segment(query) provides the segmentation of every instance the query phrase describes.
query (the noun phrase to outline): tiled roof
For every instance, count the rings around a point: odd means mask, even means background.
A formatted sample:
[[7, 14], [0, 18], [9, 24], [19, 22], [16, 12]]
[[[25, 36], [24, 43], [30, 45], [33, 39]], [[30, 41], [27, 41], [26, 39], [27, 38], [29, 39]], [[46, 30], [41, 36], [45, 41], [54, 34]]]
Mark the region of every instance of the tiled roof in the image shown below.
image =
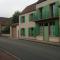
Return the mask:
[[10, 24], [10, 18], [0, 17], [0, 24], [4, 25], [9, 24]]
[[38, 0], [37, 2], [26, 7], [21, 13], [21, 15], [27, 13], [31, 12], [36, 10], [36, 4], [38, 4], [44, 1], [47, 1], [45, 0]]
[[0, 18], [0, 22], [3, 21], [9, 20], [9, 18], [1, 17]]
[[28, 6], [23, 10], [21, 14], [23, 14], [34, 11], [35, 9], [36, 11], [36, 3], [33, 4]]

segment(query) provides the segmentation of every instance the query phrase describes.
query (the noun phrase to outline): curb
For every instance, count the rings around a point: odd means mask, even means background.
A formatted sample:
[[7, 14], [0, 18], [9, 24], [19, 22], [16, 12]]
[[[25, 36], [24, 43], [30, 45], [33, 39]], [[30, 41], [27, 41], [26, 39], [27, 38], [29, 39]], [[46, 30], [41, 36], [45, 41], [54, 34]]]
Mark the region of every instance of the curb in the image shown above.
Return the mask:
[[48, 42], [42, 41], [31, 39], [18, 39], [20, 40], [24, 40], [37, 43], [45, 44], [55, 46], [60, 47], [60, 43]]

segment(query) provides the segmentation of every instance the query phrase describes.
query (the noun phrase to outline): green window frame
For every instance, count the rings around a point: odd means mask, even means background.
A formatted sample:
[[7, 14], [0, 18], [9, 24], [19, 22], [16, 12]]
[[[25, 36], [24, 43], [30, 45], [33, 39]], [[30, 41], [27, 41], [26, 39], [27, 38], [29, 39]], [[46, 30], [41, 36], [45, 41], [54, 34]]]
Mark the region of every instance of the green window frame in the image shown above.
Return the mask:
[[29, 28], [29, 36], [34, 36], [34, 30], [35, 32], [34, 27], [30, 27], [32, 28]]
[[40, 7], [39, 10], [39, 18], [42, 19], [42, 13], [43, 7]]
[[33, 17], [34, 13], [31, 13], [29, 16], [29, 21], [33, 21], [34, 18]]
[[21, 16], [21, 23], [25, 23], [25, 16]]
[[21, 31], [21, 36], [25, 36], [25, 28], [22, 28]]
[[54, 13], [55, 3], [54, 3], [50, 4], [50, 5], [51, 17], [54, 17]]

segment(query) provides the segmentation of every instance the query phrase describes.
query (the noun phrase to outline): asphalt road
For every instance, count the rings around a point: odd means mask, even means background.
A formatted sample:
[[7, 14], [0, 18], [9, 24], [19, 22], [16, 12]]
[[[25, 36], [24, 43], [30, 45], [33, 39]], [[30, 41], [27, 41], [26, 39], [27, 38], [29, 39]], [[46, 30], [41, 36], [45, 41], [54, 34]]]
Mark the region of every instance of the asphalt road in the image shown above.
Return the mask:
[[22, 40], [16, 40], [8, 38], [0, 37], [0, 48], [1, 48], [11, 53], [16, 56], [22, 60], [60, 60], [60, 47], [49, 45], [42, 44], [40, 43], [36, 43], [28, 41]]

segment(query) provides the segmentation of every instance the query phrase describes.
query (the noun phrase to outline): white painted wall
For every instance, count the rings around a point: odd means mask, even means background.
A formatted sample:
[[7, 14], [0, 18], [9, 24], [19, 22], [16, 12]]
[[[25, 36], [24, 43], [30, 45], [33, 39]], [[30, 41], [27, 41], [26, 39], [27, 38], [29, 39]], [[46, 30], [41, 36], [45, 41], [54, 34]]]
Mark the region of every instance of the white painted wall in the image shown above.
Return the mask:
[[[19, 32], [20, 33], [20, 29], [23, 28], [27, 29], [26, 30], [26, 34], [25, 32], [26, 36], [23, 38], [27, 37], [25, 38], [30, 38], [28, 35], [28, 28], [33, 27], [35, 27], [35, 22], [29, 22], [29, 16], [30, 14], [35, 12], [36, 14], [36, 11], [32, 11], [34, 12], [27, 13], [19, 16]], [[40, 8], [41, 7], [45, 6], [54, 2], [59, 1], [60, 2], [59, 0], [48, 0], [46, 1], [45, 1], [36, 5], [36, 9]], [[49, 40], [53, 42], [59, 42], [59, 38], [57, 37], [49, 37]], [[25, 16], [25, 23], [20, 23], [20, 18], [21, 16]], [[38, 36], [34, 38], [38, 39], [36, 40], [43, 40], [43, 36]], [[22, 36], [19, 34], [20, 35], [19, 37], [20, 37]], [[60, 12], [60, 11], [59, 10], [59, 12]], [[33, 37], [32, 36], [32, 38], [33, 38]]]
[[[36, 13], [36, 11], [35, 11], [28, 13], [24, 14], [19, 16], [19, 34], [21, 29], [21, 28], [25, 28], [25, 32], [26, 36], [25, 36], [27, 39], [28, 35], [28, 29], [32, 27], [35, 27], [35, 22], [31, 21], [30, 23], [29, 19], [29, 15], [32, 13]], [[20, 21], [20, 17], [22, 16], [25, 16], [25, 23], [21, 23]], [[21, 38], [21, 35], [20, 36]]]

